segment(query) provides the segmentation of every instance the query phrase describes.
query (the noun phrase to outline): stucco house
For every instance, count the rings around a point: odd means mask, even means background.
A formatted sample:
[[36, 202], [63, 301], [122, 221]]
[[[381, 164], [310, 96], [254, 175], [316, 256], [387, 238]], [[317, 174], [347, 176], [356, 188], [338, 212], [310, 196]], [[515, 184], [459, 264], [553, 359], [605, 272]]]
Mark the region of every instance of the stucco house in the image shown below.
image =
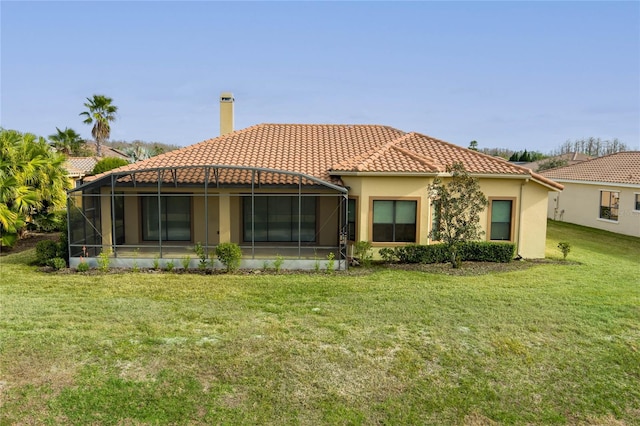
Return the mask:
[[210, 252], [221, 242], [237, 242], [243, 249], [243, 267], [259, 268], [281, 255], [285, 260], [283, 267], [311, 269], [333, 252], [337, 268], [346, 269], [353, 241], [369, 240], [375, 249], [412, 243], [431, 244], [428, 234], [437, 219], [427, 194], [427, 186], [437, 177], [448, 179], [447, 166], [460, 161], [472, 175], [479, 177], [481, 188], [491, 203], [481, 217], [487, 240], [515, 242], [519, 255], [526, 258], [544, 258], [548, 191], [561, 191], [560, 184], [509, 162], [421, 134], [380, 125], [260, 124], [233, 132], [233, 96], [225, 93], [221, 98], [221, 136], [88, 178], [83, 185], [69, 192], [69, 233], [71, 265], [76, 266], [82, 257], [90, 263], [105, 249], [113, 254], [112, 264], [150, 266], [153, 258], [157, 262], [172, 261], [177, 265], [188, 255], [195, 267], [193, 247], [199, 242]]
[[550, 193], [547, 216], [553, 219], [601, 229], [622, 234], [640, 237], [640, 151], [629, 151], [608, 155], [572, 165], [540, 172], [542, 175], [564, 185], [563, 193]]
[[[78, 157], [72, 156], [67, 158], [64, 164], [72, 188], [81, 185], [85, 177], [91, 174], [95, 166], [101, 158], [94, 156], [90, 156]], [[106, 146], [102, 146], [102, 158], [108, 157], [112, 157], [124, 159], [128, 161], [129, 157], [119, 150], [110, 147]], [[95, 142], [87, 142], [86, 146], [89, 151], [96, 151]]]

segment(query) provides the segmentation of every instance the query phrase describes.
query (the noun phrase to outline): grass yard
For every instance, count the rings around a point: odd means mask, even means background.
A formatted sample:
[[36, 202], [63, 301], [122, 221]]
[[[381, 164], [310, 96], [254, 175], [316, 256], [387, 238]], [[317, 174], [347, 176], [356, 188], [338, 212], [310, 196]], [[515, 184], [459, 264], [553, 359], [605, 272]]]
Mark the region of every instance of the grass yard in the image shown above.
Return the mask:
[[640, 240], [562, 223], [550, 222], [548, 231], [547, 258], [561, 259], [556, 243], [566, 240], [573, 246], [567, 262], [538, 263], [525, 269], [467, 276], [378, 268], [367, 274], [212, 275], [156, 274], [46, 274], [27, 264], [34, 258], [33, 250], [0, 258], [0, 424], [470, 424], [567, 424], [640, 425]]

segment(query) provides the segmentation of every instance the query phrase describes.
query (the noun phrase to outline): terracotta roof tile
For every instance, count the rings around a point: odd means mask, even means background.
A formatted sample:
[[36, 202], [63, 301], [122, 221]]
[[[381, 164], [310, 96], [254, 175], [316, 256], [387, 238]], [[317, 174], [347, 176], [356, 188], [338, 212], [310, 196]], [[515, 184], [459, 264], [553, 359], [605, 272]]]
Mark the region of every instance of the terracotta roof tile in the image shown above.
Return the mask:
[[596, 158], [575, 164], [548, 170], [541, 172], [542, 175], [550, 179], [616, 183], [625, 184], [640, 185], [640, 151], [627, 151]]
[[[116, 169], [118, 171], [133, 171], [164, 167], [218, 165], [259, 167], [307, 174], [327, 182], [340, 183], [339, 172], [373, 172], [402, 173], [413, 172], [434, 174], [445, 171], [447, 166], [455, 162], [462, 162], [469, 172], [481, 174], [504, 174], [530, 176], [532, 171], [496, 158], [417, 133], [406, 133], [388, 126], [372, 125], [316, 125], [294, 124], [260, 124]], [[237, 183], [251, 181], [247, 171], [230, 170], [225, 178]], [[265, 174], [261, 178], [261, 182], [268, 183], [294, 182], [293, 178], [280, 174], [271, 177]], [[204, 171], [199, 171], [200, 175], [180, 175], [178, 182], [193, 183], [204, 181]], [[532, 174], [550, 186], [562, 187], [538, 175]], [[152, 172], [143, 174], [151, 183], [156, 177]], [[143, 175], [137, 174], [136, 181], [143, 179]]]

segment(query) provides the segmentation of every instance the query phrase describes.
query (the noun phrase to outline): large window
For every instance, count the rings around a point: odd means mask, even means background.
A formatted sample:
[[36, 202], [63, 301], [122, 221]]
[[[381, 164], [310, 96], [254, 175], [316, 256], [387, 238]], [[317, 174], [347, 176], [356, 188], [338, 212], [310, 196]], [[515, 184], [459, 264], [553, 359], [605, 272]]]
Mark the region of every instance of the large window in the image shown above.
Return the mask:
[[417, 201], [409, 200], [373, 200], [373, 242], [416, 242], [416, 223]]
[[243, 239], [246, 243], [251, 241], [262, 242], [316, 242], [316, 197], [278, 196], [255, 196], [253, 200], [254, 215], [252, 215], [252, 197], [243, 198]]
[[191, 197], [183, 196], [162, 196], [158, 205], [158, 196], [141, 196], [142, 204], [142, 236], [144, 241], [157, 241], [161, 239], [163, 241], [191, 241]]
[[512, 237], [513, 205], [513, 200], [491, 200], [490, 209], [491, 207], [490, 240], [503, 241], [511, 241]]
[[600, 191], [600, 206], [599, 217], [603, 219], [618, 221], [619, 196], [619, 192], [611, 191]]
[[356, 216], [357, 212], [356, 207], [356, 199], [349, 198], [348, 201], [347, 224], [348, 226], [348, 240], [352, 241], [356, 241]]

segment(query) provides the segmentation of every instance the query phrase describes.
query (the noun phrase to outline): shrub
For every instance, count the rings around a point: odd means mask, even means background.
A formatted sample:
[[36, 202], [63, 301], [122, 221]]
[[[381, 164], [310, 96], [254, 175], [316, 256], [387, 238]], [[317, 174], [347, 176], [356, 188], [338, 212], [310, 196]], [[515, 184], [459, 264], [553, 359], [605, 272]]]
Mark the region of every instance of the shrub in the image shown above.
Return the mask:
[[335, 256], [333, 252], [330, 252], [327, 256], [326, 273], [331, 275], [334, 271], [335, 267]]
[[167, 272], [172, 272], [175, 266], [175, 264], [173, 260], [166, 262], [165, 268]]
[[155, 254], [153, 260], [153, 269], [155, 270], [159, 270], [160, 266], [160, 256], [159, 254]]
[[359, 241], [354, 244], [354, 251], [355, 257], [359, 260], [361, 265], [367, 267], [371, 266], [371, 263], [373, 258], [373, 254], [371, 250], [372, 245], [371, 242], [365, 241]]
[[558, 247], [558, 249], [562, 252], [563, 256], [563, 260], [567, 260], [566, 259], [568, 255], [571, 250], [571, 246], [569, 242], [559, 242]]
[[200, 261], [199, 260], [198, 268], [202, 270], [206, 269], [208, 262], [208, 254], [203, 245], [199, 242], [194, 246], [194, 251]]
[[58, 245], [56, 242], [49, 240], [41, 240], [36, 245], [36, 261], [38, 265], [43, 266], [47, 265], [50, 260], [58, 256]]
[[389, 263], [397, 261], [398, 259], [395, 253], [395, 250], [390, 248], [383, 248], [379, 250], [379, 254], [383, 260], [385, 262]]
[[82, 260], [81, 261], [77, 266], [76, 268], [77, 272], [86, 272], [89, 270], [89, 266], [87, 263]]
[[513, 258], [515, 250], [515, 245], [511, 243], [483, 242], [475, 241], [461, 244], [459, 248], [459, 253], [462, 260], [472, 261], [506, 263], [510, 262]]
[[191, 257], [187, 255], [182, 258], [182, 264], [183, 268], [185, 271], [189, 269], [191, 260]]
[[65, 260], [63, 258], [59, 257], [55, 257], [49, 261], [49, 265], [53, 267], [56, 270], [58, 270], [66, 268], [67, 264]]
[[[445, 244], [421, 245], [412, 244], [402, 247], [397, 247], [394, 249], [381, 249], [380, 253], [383, 259], [388, 258], [388, 261], [395, 259], [402, 263], [423, 263], [427, 264], [438, 263], [445, 263], [451, 261], [449, 247]], [[506, 263], [512, 261], [515, 251], [515, 245], [511, 243], [481, 242], [476, 241], [474, 242], [465, 242], [456, 245], [457, 254], [456, 259], [460, 261], [468, 261], [489, 262]]]
[[227, 272], [235, 271], [239, 268], [242, 255], [240, 247], [234, 243], [228, 242], [226, 243], [222, 243], [217, 246], [215, 251], [216, 255], [222, 264], [226, 266]]
[[107, 272], [109, 268], [110, 264], [110, 250], [103, 250], [98, 256], [98, 261], [99, 269], [103, 272]]
[[283, 262], [284, 264], [284, 259], [281, 255], [277, 255], [275, 260], [274, 262], [274, 266], [276, 273], [279, 273], [281, 269]]

